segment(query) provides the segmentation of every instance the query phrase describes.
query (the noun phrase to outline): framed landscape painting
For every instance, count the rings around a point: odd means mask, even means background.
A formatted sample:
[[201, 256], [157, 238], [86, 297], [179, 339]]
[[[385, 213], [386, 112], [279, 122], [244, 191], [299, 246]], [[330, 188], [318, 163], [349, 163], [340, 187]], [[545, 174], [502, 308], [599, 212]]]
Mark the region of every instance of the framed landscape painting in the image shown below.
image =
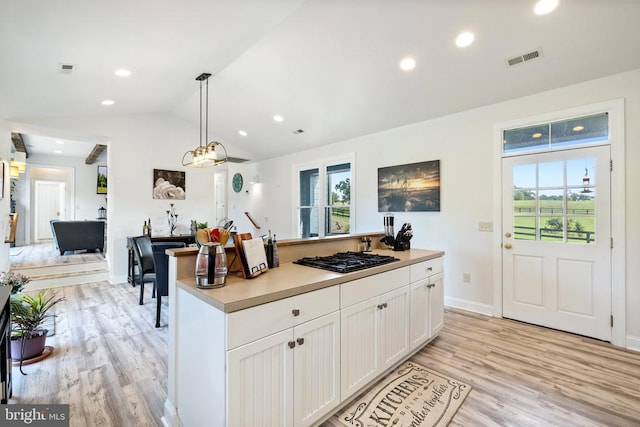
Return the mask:
[[153, 199], [162, 199], [185, 200], [185, 171], [175, 171], [155, 169], [153, 171]]
[[107, 166], [98, 166], [97, 169], [97, 194], [107, 194]]
[[378, 170], [378, 212], [413, 212], [440, 211], [440, 169], [439, 160], [430, 161], [380, 168]]

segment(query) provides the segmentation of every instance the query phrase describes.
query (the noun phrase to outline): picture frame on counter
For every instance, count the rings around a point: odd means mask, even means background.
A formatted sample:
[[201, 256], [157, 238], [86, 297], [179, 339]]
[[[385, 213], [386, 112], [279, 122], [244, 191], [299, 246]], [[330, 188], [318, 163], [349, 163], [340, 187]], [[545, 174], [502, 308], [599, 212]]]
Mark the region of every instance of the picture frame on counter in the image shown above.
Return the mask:
[[440, 160], [432, 160], [422, 162], [378, 168], [378, 212], [440, 212]]

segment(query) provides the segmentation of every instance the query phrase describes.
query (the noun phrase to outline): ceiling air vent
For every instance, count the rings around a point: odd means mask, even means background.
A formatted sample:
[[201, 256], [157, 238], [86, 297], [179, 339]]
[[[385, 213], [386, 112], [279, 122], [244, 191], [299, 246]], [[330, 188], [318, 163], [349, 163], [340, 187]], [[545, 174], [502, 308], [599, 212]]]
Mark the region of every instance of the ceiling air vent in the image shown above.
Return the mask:
[[540, 47], [539, 49], [522, 54], [505, 60], [507, 67], [510, 67], [516, 65], [536, 59], [541, 58], [543, 55], [542, 49]]
[[75, 69], [75, 65], [71, 64], [59, 63], [58, 66], [58, 73], [67, 74], [72, 74]]
[[248, 161], [248, 159], [239, 158], [235, 157], [232, 157], [228, 156], [227, 158], [227, 162], [234, 163], [243, 163]]

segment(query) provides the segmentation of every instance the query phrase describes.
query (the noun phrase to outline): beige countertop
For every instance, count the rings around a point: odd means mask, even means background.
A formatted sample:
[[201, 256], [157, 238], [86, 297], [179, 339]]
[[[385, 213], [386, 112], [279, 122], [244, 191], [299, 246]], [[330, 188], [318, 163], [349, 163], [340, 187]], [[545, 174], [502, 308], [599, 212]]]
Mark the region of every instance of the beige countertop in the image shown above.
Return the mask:
[[179, 288], [187, 291], [203, 301], [224, 312], [228, 313], [240, 310], [328, 287], [406, 266], [431, 259], [443, 256], [444, 251], [412, 249], [408, 251], [375, 250], [371, 253], [395, 256], [399, 261], [371, 268], [350, 273], [336, 273], [290, 263], [284, 263], [279, 267], [268, 271], [252, 279], [244, 279], [240, 276], [228, 276], [224, 287], [215, 289], [200, 289], [196, 287], [195, 276], [187, 279], [178, 280], [177, 284]]

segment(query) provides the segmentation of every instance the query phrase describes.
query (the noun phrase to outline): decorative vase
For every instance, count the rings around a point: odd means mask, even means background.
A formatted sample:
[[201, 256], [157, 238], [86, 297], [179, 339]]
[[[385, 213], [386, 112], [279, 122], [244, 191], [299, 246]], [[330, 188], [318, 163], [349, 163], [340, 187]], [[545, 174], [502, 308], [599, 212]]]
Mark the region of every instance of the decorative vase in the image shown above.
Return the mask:
[[16, 361], [27, 360], [39, 356], [44, 352], [47, 332], [47, 330], [34, 330], [31, 337], [25, 340], [23, 357], [20, 356], [22, 351], [22, 339], [19, 337], [15, 337], [11, 339], [11, 360]]

